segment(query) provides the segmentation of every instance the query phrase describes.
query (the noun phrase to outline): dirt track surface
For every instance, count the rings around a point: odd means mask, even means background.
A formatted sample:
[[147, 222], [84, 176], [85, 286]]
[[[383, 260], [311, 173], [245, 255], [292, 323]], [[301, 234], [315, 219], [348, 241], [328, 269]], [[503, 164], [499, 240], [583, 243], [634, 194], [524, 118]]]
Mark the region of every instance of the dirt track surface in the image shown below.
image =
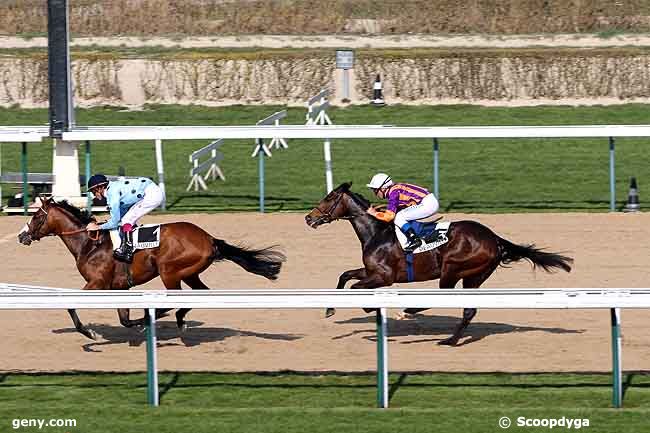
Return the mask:
[[[461, 314], [460, 310], [429, 310], [410, 320], [389, 320], [391, 371], [610, 371], [611, 365], [609, 312], [605, 310], [480, 310], [460, 347], [450, 348], [436, 345], [437, 341], [448, 336]], [[322, 310], [193, 311], [188, 316], [190, 329], [180, 336], [172, 316], [159, 322], [159, 369], [164, 370], [209, 371], [269, 371], [289, 369], [303, 371], [366, 371], [375, 369], [374, 317], [357, 310], [341, 310], [331, 319], [324, 319]], [[552, 251], [562, 251], [575, 258], [574, 270], [570, 274], [534, 272], [526, 262], [507, 269], [500, 268], [483, 286], [495, 288], [588, 287], [648, 287], [650, 279], [646, 246], [650, 214], [567, 214], [467, 215], [447, 214], [448, 220], [473, 219], [485, 224], [501, 236], [517, 243], [533, 242]], [[146, 222], [189, 220], [226, 241], [242, 241], [254, 247], [280, 243], [289, 259], [275, 284], [248, 273], [230, 262], [215, 264], [202, 275], [204, 281], [212, 288], [334, 288], [340, 272], [361, 266], [360, 245], [349, 223], [342, 221], [314, 230], [304, 225], [303, 214], [204, 214], [151, 217]], [[0, 316], [4, 356], [0, 357], [0, 370], [35, 371], [93, 370], [118, 371], [141, 371], [145, 369], [144, 333], [120, 327], [115, 311], [80, 310], [80, 317], [102, 337], [95, 343], [76, 333], [66, 311], [8, 311]], [[0, 217], [0, 282], [66, 287], [84, 286], [71, 255], [58, 238], [49, 238], [28, 247], [17, 244], [15, 235], [26, 221], [25, 217]], [[650, 312], [646, 310], [623, 310], [623, 367], [631, 371], [650, 368], [650, 341], [646, 332]], [[437, 287], [437, 281], [412, 285], [416, 287]], [[162, 288], [158, 278], [144, 287]]]

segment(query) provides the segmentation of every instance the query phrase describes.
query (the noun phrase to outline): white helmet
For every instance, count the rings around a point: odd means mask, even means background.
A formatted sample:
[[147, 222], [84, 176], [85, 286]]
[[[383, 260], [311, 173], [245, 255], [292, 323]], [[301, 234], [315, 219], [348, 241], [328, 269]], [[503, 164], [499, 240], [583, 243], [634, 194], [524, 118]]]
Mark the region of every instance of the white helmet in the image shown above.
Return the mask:
[[384, 173], [378, 173], [373, 176], [369, 184], [367, 184], [367, 187], [373, 189], [378, 189], [392, 186], [393, 182], [390, 176]]

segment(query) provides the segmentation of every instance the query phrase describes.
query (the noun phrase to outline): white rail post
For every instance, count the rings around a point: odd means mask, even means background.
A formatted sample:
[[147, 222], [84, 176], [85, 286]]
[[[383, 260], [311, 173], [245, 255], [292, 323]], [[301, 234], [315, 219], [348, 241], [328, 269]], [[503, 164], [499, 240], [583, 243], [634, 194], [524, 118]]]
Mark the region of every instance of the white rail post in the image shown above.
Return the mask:
[[610, 211], [613, 212], [615, 211], [616, 200], [615, 179], [615, 142], [614, 137], [609, 137], [609, 166], [610, 200]]
[[[320, 93], [310, 98], [307, 103], [306, 126], [316, 126], [331, 125], [332, 123], [326, 111], [329, 106], [328, 100], [329, 92], [328, 90], [322, 90]], [[333, 188], [332, 156], [331, 155], [331, 138], [324, 138], [323, 150], [325, 165], [325, 169], [326, 187], [327, 193], [331, 192]]]
[[331, 143], [329, 139], [325, 139], [323, 148], [324, 152], [325, 167], [326, 181], [326, 187], [328, 195], [333, 189], [333, 181], [332, 166], [331, 147]]
[[[333, 175], [332, 168], [331, 145], [331, 141], [328, 137], [324, 141], [324, 153], [326, 176], [326, 185], [327, 193], [330, 193], [333, 189]], [[318, 117], [319, 120], [318, 124], [323, 125], [330, 125], [331, 121], [329, 117], [326, 112], [327, 105], [326, 104], [327, 101], [323, 93], [321, 93], [320, 105], [325, 108], [321, 111], [320, 110]]]
[[612, 331], [612, 339], [613, 381], [613, 392], [612, 403], [615, 408], [619, 408], [622, 407], [623, 394], [622, 379], [623, 374], [622, 373], [621, 340], [620, 319], [620, 308], [612, 308], [610, 311]]
[[158, 178], [158, 183], [163, 193], [162, 210], [165, 211], [166, 209], [166, 200], [165, 187], [164, 174], [163, 153], [162, 140], [156, 138], [155, 143], [155, 148], [157, 168]]
[[156, 324], [156, 312], [154, 308], [148, 309], [149, 319], [146, 324], [147, 356], [147, 392], [149, 405], [154, 406], [159, 406], [159, 392], [157, 371]]
[[[2, 143], [0, 143], [0, 178], [2, 174]], [[1, 211], [3, 207], [2, 202], [3, 198], [2, 191], [2, 184], [0, 181], [0, 211]]]
[[376, 321], [377, 327], [377, 406], [380, 408], [388, 408], [389, 403], [388, 398], [389, 389], [388, 380], [388, 353], [387, 330], [387, 312], [386, 308], [379, 308], [377, 311]]

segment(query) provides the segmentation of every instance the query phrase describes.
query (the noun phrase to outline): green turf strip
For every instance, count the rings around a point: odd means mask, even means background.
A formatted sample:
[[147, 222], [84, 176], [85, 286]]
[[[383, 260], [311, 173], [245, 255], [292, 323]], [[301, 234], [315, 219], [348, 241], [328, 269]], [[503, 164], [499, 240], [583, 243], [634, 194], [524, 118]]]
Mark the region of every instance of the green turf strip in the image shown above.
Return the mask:
[[[399, 431], [491, 432], [500, 431], [497, 420], [506, 415], [516, 424], [518, 418], [589, 419], [589, 432], [648, 432], [650, 409], [650, 375], [637, 373], [626, 375], [625, 408], [618, 410], [611, 408], [610, 376], [603, 374], [391, 374], [391, 410], [375, 409], [375, 379], [373, 374], [351, 375], [338, 374], [308, 375], [291, 373], [263, 374], [165, 373], [160, 374], [161, 406], [155, 410], [146, 406], [146, 380], [144, 374], [105, 374], [28, 375], [11, 373], [0, 376], [0, 431], [12, 431], [13, 419], [50, 418], [77, 419], [77, 428], [52, 428], [41, 431], [162, 432], [189, 431], [193, 432], [238, 431], [282, 432]], [[514, 425], [508, 431], [549, 431], [548, 427], [519, 428]], [[19, 431], [39, 431], [22, 427]], [[568, 430], [557, 426], [554, 431]]]

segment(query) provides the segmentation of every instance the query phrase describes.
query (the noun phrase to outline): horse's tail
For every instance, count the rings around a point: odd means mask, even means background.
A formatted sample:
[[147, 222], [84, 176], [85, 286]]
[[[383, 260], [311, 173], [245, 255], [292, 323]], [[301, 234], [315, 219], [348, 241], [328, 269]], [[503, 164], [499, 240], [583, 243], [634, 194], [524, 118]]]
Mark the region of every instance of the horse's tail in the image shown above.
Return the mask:
[[237, 264], [247, 271], [264, 277], [270, 280], [276, 280], [281, 268], [282, 264], [286, 259], [285, 255], [275, 250], [273, 246], [266, 248], [257, 250], [231, 245], [220, 239], [214, 239], [213, 243], [215, 250], [214, 262], [225, 259], [229, 260]]
[[573, 263], [573, 259], [567, 256], [555, 253], [546, 252], [541, 249], [536, 248], [534, 244], [528, 245], [518, 245], [499, 237], [498, 241], [500, 252], [500, 264], [504, 265], [524, 259], [528, 260], [534, 267], [539, 266], [543, 268], [546, 272], [550, 272], [557, 267], [567, 272], [571, 272], [571, 263]]

